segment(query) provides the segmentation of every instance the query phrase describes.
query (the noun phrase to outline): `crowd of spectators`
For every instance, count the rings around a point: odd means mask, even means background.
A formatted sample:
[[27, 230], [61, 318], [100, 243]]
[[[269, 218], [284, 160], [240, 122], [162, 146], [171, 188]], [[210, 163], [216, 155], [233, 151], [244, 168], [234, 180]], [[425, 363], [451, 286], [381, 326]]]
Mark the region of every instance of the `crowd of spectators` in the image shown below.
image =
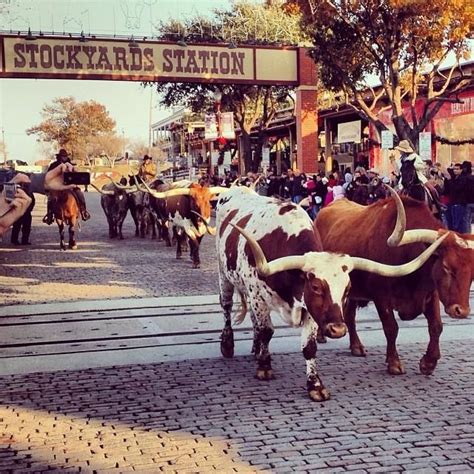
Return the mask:
[[[386, 197], [388, 193], [385, 185], [400, 187], [400, 176], [393, 172], [390, 177], [381, 177], [376, 169], [369, 169], [359, 164], [353, 172], [348, 166], [342, 173], [336, 170], [327, 175], [322, 172], [310, 175], [289, 169], [279, 176], [273, 168], [263, 174], [250, 173], [242, 177], [233, 172], [226, 172], [224, 177], [210, 176], [201, 176], [198, 181], [203, 185], [221, 185], [229, 187], [237, 181], [241, 185], [254, 185], [259, 194], [278, 197], [289, 200], [306, 208], [309, 215], [314, 219], [322, 208], [339, 199], [346, 198], [359, 204], [368, 205]], [[446, 169], [439, 163], [433, 164], [426, 160], [423, 171], [427, 185], [439, 193], [442, 206], [442, 219], [447, 228], [462, 233], [471, 233], [471, 217], [474, 205], [474, 179], [471, 162], [456, 163]], [[31, 181], [27, 176], [19, 174], [11, 180], [19, 184], [14, 201], [6, 202], [3, 192], [0, 196], [0, 236], [16, 222], [12, 237], [12, 243], [18, 243], [20, 229], [22, 233], [22, 244], [28, 244], [31, 225], [31, 210], [34, 202], [32, 192], [45, 193], [44, 188], [56, 190], [75, 188], [63, 184], [62, 174], [68, 165], [72, 169], [72, 165], [63, 163], [54, 173], [52, 169], [45, 175], [39, 176], [40, 184]]]
[[[388, 196], [388, 191], [385, 184], [397, 189], [401, 189], [401, 176], [394, 171], [388, 176], [381, 176], [376, 169], [369, 169], [359, 164], [353, 172], [348, 166], [343, 172], [334, 171], [328, 174], [321, 172], [309, 175], [290, 169], [278, 176], [275, 169], [271, 169], [262, 175], [252, 172], [240, 178], [236, 173], [227, 172], [224, 177], [201, 177], [201, 184], [230, 186], [237, 180], [239, 184], [248, 186], [257, 181], [256, 189], [259, 194], [279, 197], [302, 205], [314, 220], [320, 209], [339, 199], [345, 198], [362, 205], [369, 205]], [[471, 233], [471, 217], [474, 204], [474, 178], [470, 161], [457, 163], [447, 168], [438, 163], [434, 164], [425, 160], [423, 172], [429, 187], [436, 190], [440, 197], [442, 223], [448, 228], [463, 233]]]

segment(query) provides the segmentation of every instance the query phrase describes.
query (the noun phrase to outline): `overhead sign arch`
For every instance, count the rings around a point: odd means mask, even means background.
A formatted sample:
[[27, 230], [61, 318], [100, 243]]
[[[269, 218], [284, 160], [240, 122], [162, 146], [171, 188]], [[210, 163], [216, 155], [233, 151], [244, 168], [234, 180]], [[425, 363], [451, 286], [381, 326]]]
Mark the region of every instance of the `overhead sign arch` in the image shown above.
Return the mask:
[[314, 173], [317, 169], [317, 148], [316, 67], [305, 48], [289, 47], [244, 46], [230, 49], [227, 45], [207, 43], [182, 44], [160, 41], [135, 41], [107, 38], [38, 35], [38, 37], [7, 34], [0, 34], [0, 78], [21, 78], [174, 82], [292, 86], [296, 86], [297, 163], [299, 170]]
[[255, 84], [298, 85], [298, 48], [277, 49], [273, 47], [241, 47], [230, 49], [226, 46], [211, 44], [194, 44], [183, 47], [171, 42], [144, 41], [133, 43], [124, 40], [98, 39], [83, 42], [67, 37], [40, 37], [33, 41], [17, 36], [2, 36], [1, 41], [1, 53], [2, 62], [1, 77], [21, 77], [79, 79], [126, 80], [135, 81], [193, 82], [250, 83]]

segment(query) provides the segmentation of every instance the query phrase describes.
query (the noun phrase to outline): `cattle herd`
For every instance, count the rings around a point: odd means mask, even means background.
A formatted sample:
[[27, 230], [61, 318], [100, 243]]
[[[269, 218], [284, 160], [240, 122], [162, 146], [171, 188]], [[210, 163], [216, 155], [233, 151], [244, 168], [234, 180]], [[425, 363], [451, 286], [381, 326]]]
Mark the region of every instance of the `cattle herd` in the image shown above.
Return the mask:
[[[193, 267], [200, 266], [199, 250], [200, 242], [206, 233], [216, 236], [220, 297], [224, 318], [224, 326], [221, 337], [221, 352], [224, 357], [232, 357], [234, 353], [232, 314], [235, 291], [241, 299], [241, 310], [234, 318], [234, 324], [242, 323], [248, 311], [254, 328], [252, 351], [257, 359], [257, 378], [264, 381], [273, 378], [269, 345], [274, 331], [270, 313], [277, 313], [290, 325], [301, 328], [301, 349], [306, 362], [307, 390], [311, 400], [324, 401], [330, 397], [318, 374], [316, 363], [317, 343], [349, 334], [351, 353], [356, 356], [365, 356], [366, 352], [356, 330], [356, 310], [372, 301], [380, 317], [387, 342], [386, 359], [388, 373], [396, 375], [406, 372], [396, 346], [398, 328], [394, 312], [403, 320], [411, 320], [422, 314], [427, 318], [429, 343], [419, 365], [422, 374], [432, 374], [440, 357], [439, 339], [442, 329], [440, 301], [451, 318], [465, 318], [470, 314], [469, 295], [474, 266], [473, 254], [474, 236], [446, 230], [433, 216], [425, 203], [401, 196], [389, 188], [391, 196], [367, 207], [342, 199], [321, 210], [314, 223], [301, 206], [277, 198], [261, 196], [246, 186], [208, 187], [188, 181], [166, 184], [159, 180], [147, 183], [132, 177], [119, 183], [112, 182], [100, 188], [102, 206], [108, 221], [110, 238], [123, 239], [122, 224], [129, 209], [135, 222], [136, 234], [143, 236], [150, 231], [171, 246], [175, 240], [179, 259], [188, 243]], [[215, 229], [211, 224], [211, 200], [217, 200]]]

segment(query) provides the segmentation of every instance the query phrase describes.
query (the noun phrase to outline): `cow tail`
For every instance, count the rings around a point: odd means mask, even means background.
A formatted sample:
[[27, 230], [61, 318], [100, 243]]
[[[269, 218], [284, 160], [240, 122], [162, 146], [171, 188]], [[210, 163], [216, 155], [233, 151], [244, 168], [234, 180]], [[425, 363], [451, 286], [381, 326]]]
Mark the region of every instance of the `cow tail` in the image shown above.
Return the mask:
[[248, 308], [246, 300], [244, 295], [240, 292], [238, 292], [241, 300], [241, 307], [240, 311], [234, 314], [233, 320], [235, 325], [239, 325], [244, 321]]

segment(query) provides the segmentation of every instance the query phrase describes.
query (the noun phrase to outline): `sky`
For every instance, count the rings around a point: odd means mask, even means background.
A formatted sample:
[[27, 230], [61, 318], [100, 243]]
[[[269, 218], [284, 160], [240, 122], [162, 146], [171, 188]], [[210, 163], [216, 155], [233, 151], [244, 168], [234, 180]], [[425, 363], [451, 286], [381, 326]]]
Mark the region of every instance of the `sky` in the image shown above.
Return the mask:
[[[148, 142], [150, 98], [150, 89], [144, 89], [138, 82], [35, 79], [0, 79], [0, 127], [8, 150], [8, 159], [18, 159], [32, 163], [41, 157], [42, 149], [36, 141], [36, 137], [27, 135], [24, 130], [40, 123], [42, 107], [57, 97], [72, 96], [79, 101], [94, 100], [104, 105], [117, 124], [116, 129], [119, 135]], [[177, 18], [182, 20], [199, 14], [206, 15], [216, 8], [223, 8], [230, 4], [230, 0], [0, 0], [0, 31], [25, 31], [30, 27], [33, 32], [79, 33], [83, 31], [87, 34], [129, 36], [153, 36], [153, 27], [160, 19]], [[160, 108], [156, 96], [152, 101], [152, 122], [165, 118], [172, 111]], [[9, 7], [7, 12], [1, 9], [5, 4]]]

